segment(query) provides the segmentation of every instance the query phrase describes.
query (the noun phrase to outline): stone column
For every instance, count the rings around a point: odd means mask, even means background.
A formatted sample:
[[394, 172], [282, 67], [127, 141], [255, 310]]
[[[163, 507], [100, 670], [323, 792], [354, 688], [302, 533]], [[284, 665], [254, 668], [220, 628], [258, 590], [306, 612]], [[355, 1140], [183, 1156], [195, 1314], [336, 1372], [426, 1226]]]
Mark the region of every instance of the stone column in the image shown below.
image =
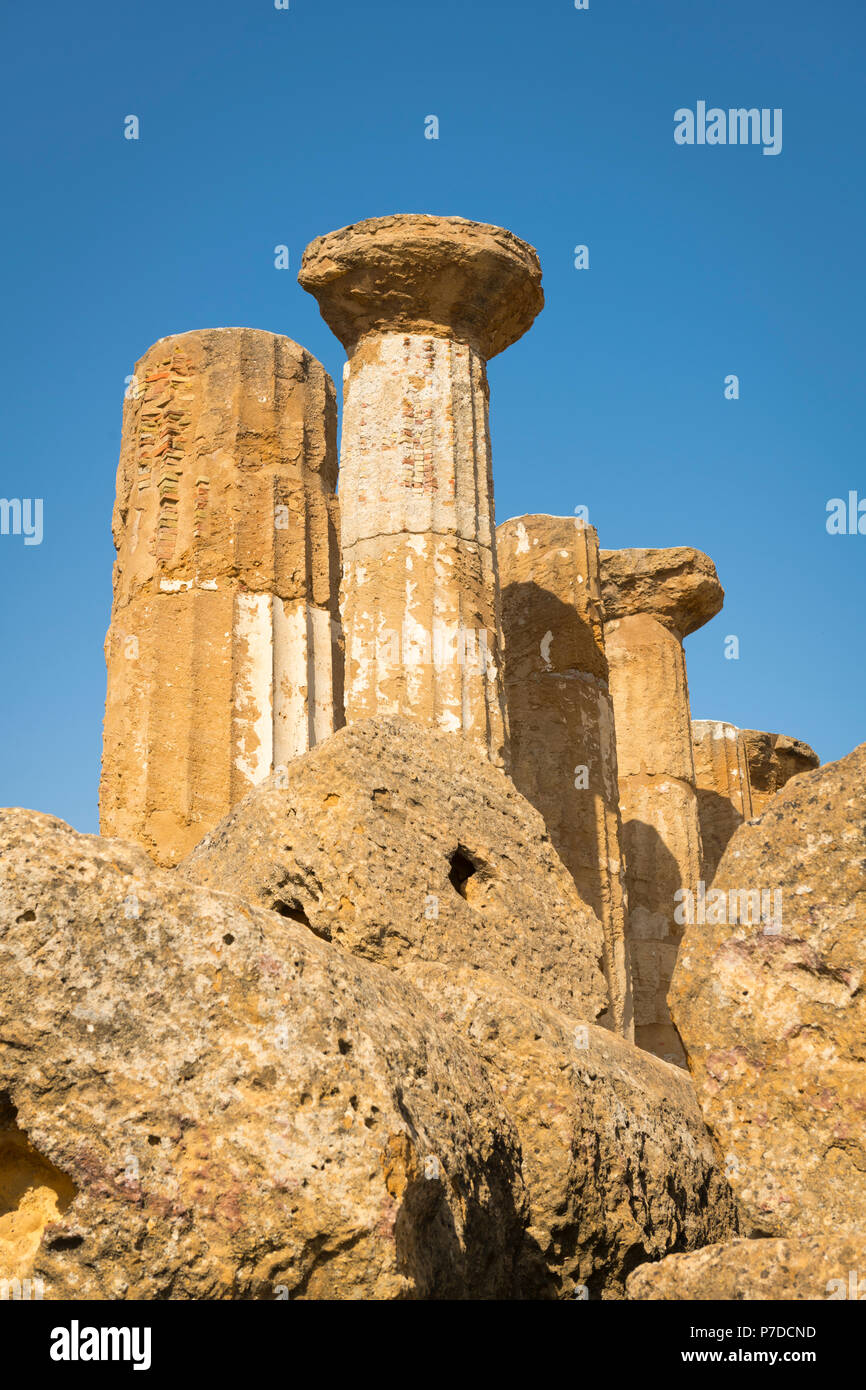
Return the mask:
[[714, 616], [722, 606], [723, 592], [712, 563], [703, 553], [684, 548], [661, 550], [601, 551], [606, 648], [614, 708], [628, 903], [629, 944], [634, 994], [635, 1041], [645, 1049], [684, 1065], [685, 1056], [665, 1001], [684, 925], [675, 922], [678, 889], [695, 890], [700, 877], [702, 857], [683, 638]]
[[752, 798], [752, 816], [756, 818], [762, 814], [770, 801], [792, 777], [820, 767], [820, 758], [808, 744], [791, 737], [751, 729], [741, 731], [749, 769]]
[[102, 834], [138, 842], [163, 866], [177, 863], [253, 785], [342, 725], [342, 658], [338, 628], [339, 525], [336, 495], [336, 400], [332, 381], [311, 354], [287, 338], [256, 330], [228, 328], [192, 332], [161, 339], [140, 360], [126, 398], [113, 530], [117, 553], [111, 623], [106, 642], [108, 680], [100, 809]]
[[341, 604], [346, 643], [346, 712], [349, 722], [377, 714], [400, 714], [467, 737], [500, 763], [505, 759], [506, 735], [500, 653], [499, 592], [495, 549], [486, 360], [512, 344], [528, 329], [543, 303], [537, 253], [505, 230], [460, 219], [407, 215], [365, 221], [314, 241], [305, 252], [299, 282], [318, 299], [323, 316], [347, 349], [340, 478], [343, 572]]
[[603, 1022], [626, 1037], [633, 1038], [633, 1011], [627, 958], [623, 874], [614, 723], [604, 639], [596, 530], [573, 518], [532, 515], [505, 521], [496, 531], [502, 590], [505, 684], [511, 743], [511, 776], [520, 791], [544, 817], [554, 847], [572, 875], [581, 896], [602, 922], [610, 1010]]
[[716, 721], [692, 720], [692, 736], [703, 860], [702, 876], [706, 885], [711, 883], [722, 855], [730, 839], [741, 824], [753, 816], [748, 764], [741, 730], [730, 724]]

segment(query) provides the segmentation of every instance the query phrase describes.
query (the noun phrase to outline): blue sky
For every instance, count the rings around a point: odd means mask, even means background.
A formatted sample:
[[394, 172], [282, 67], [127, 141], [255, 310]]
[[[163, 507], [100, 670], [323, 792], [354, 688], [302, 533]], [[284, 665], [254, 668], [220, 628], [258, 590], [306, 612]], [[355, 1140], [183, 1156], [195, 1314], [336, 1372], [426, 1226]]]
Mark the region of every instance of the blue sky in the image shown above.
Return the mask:
[[[55, 813], [82, 830], [95, 830], [113, 551], [110, 524], [125, 378], [150, 343], [169, 333], [220, 325], [249, 325], [287, 334], [314, 352], [339, 382], [344, 353], [295, 279], [303, 247], [314, 236], [365, 217], [406, 210], [460, 215], [506, 226], [538, 248], [548, 305], [528, 336], [490, 365], [497, 519], [534, 511], [566, 514], [586, 504], [604, 547], [693, 545], [712, 555], [727, 593], [724, 613], [686, 642], [693, 715], [801, 736], [829, 761], [866, 739], [864, 684], [866, 535], [828, 536], [827, 500], [866, 490], [864, 458], [864, 7], [860, 0], [725, 0], [594, 0], [581, 12], [568, 0], [438, 0], [294, 0], [281, 12], [268, 0], [151, 0], [145, 5], [44, 3], [5, 9], [2, 118], [6, 211], [2, 224], [4, 428], [0, 496], [44, 499], [43, 544], [0, 535], [1, 801]], [[673, 112], [697, 104], [783, 109], [783, 152], [771, 158], [756, 147], [676, 146]], [[274, 246], [290, 247], [291, 270], [274, 269]], [[574, 270], [575, 245], [589, 245], [590, 269]], [[123, 139], [126, 115], [140, 117], [140, 140]], [[439, 116], [440, 140], [424, 139], [425, 116]], [[739, 376], [740, 400], [725, 400], [724, 379]], [[724, 659], [727, 635], [740, 638], [739, 660]]]

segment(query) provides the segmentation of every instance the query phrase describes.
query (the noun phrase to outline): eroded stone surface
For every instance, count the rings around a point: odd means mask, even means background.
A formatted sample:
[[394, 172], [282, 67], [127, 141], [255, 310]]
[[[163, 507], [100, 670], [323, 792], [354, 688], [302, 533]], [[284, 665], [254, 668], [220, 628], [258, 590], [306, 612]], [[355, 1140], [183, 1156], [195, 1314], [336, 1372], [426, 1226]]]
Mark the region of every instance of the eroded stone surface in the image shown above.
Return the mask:
[[352, 724], [288, 766], [284, 786], [272, 778], [248, 795], [184, 862], [179, 871], [187, 878], [305, 921], [313, 933], [395, 969], [411, 958], [455, 965], [467, 963], [505, 976], [521, 992], [557, 1006], [580, 1019], [595, 1022], [609, 1006], [602, 962], [603, 941], [600, 923], [578, 897], [573, 880], [554, 851], [541, 818], [502, 771], [463, 740], [424, 729], [405, 719], [375, 719]]
[[742, 730], [742, 736], [749, 768], [754, 817], [761, 815], [777, 792], [793, 777], [814, 769], [820, 765], [820, 759], [811, 747], [802, 741], [782, 735], [753, 730]]
[[862, 1299], [866, 1294], [862, 1273], [866, 1265], [866, 1234], [847, 1236], [802, 1237], [791, 1239], [742, 1239], [710, 1245], [695, 1252], [670, 1255], [659, 1263], [640, 1266], [627, 1281], [627, 1295], [631, 1300], [761, 1301]]
[[702, 873], [706, 885], [711, 882], [723, 853], [732, 836], [742, 823], [752, 817], [752, 803], [748, 764], [743, 735], [735, 726], [721, 721], [693, 720], [691, 725], [703, 861]]
[[0, 1276], [43, 1279], [45, 1299], [262, 1298], [372, 1299], [510, 1296], [525, 1216], [517, 1141], [473, 1051], [441, 1025], [409, 982], [317, 939], [306, 927], [157, 870], [138, 847], [79, 834], [53, 818], [22, 810], [0, 812], [0, 1086], [8, 1119], [0, 1134], [0, 1192], [15, 1210], [0, 1220]]
[[346, 347], [340, 489], [343, 516], [341, 608], [346, 642], [346, 714], [349, 722], [379, 714], [398, 714], [465, 737], [503, 764], [507, 751], [502, 671], [486, 360], [522, 336], [543, 304], [540, 267], [534, 250], [505, 230], [459, 219], [405, 215], [359, 223], [316, 240], [306, 249], [299, 281], [319, 302], [323, 316]]
[[175, 864], [249, 787], [342, 724], [342, 655], [338, 622], [339, 522], [336, 495], [336, 403], [332, 381], [312, 355], [285, 337], [250, 329], [213, 329], [164, 338], [143, 354], [126, 400], [113, 529], [117, 552], [111, 625], [106, 640], [108, 679], [100, 808], [102, 832], [142, 844], [161, 865]]
[[834, 1235], [866, 1226], [866, 993], [863, 988], [866, 935], [866, 744], [846, 758], [799, 777], [777, 795], [760, 819], [740, 826], [723, 856], [705, 907], [706, 920], [687, 927], [670, 993], [673, 1016], [683, 1040], [706, 1121], [714, 1133], [739, 1202], [755, 1233], [770, 1235]]
[[605, 651], [596, 532], [574, 518], [532, 515], [506, 521], [497, 528], [497, 545], [502, 591], [506, 689], [511, 745], [510, 771], [519, 790], [541, 812], [558, 853], [573, 876], [581, 896], [601, 920], [605, 937], [605, 967], [611, 999], [611, 1025], [626, 1036], [633, 1036], [633, 1008], [626, 945], [625, 905], [614, 720]]
[[683, 929], [676, 919], [677, 894], [684, 888], [694, 889], [700, 879], [702, 855], [683, 638], [720, 609], [724, 595], [710, 559], [688, 547], [665, 550], [601, 551], [602, 592], [606, 619], [604, 632], [614, 710], [628, 901], [629, 943], [634, 997], [635, 1039], [641, 1046], [681, 1065], [686, 1060], [665, 999]]
[[492, 1084], [513, 1118], [519, 1135], [531, 1217], [520, 1268], [519, 1289], [521, 1298], [574, 1298], [584, 1287], [590, 1298], [622, 1298], [625, 1277], [637, 1261], [723, 1239], [737, 1232], [737, 1219], [732, 1195], [719, 1167], [688, 1076], [606, 1030], [580, 1023], [552, 1006], [521, 995], [509, 981], [472, 968], [411, 960], [401, 967], [430, 1002], [442, 1024], [461, 1033], [480, 1055]]

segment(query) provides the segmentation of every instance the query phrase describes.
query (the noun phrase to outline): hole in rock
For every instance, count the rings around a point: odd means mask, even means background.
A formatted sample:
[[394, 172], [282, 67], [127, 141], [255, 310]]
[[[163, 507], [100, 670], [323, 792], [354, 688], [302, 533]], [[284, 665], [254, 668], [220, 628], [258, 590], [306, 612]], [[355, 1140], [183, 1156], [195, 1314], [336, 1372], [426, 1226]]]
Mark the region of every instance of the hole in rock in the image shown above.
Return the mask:
[[464, 898], [468, 897], [466, 886], [468, 882], [477, 872], [478, 866], [460, 846], [450, 855], [450, 863], [449, 880], [459, 894]]
[[272, 910], [283, 916], [301, 924], [313, 931], [312, 925], [307, 914], [297, 901], [288, 902], [281, 900], [275, 900], [272, 905]]
[[32, 922], [36, 920], [36, 914], [34, 910], [29, 909], [24, 911], [21, 915], [16, 918], [16, 923], [27, 922]]
[[228, 945], [234, 944], [235, 937], [230, 933], [226, 933], [223, 938], [223, 942]]
[[54, 1251], [60, 1251], [76, 1249], [83, 1244], [83, 1237], [79, 1235], [72, 1234], [68, 1235], [59, 1235], [48, 1240], [48, 1247]]
[[37, 1151], [17, 1122], [17, 1111], [8, 1092], [0, 1092], [0, 1279], [22, 1278], [28, 1274], [40, 1244], [45, 1227], [66, 1211], [78, 1193], [70, 1179]]

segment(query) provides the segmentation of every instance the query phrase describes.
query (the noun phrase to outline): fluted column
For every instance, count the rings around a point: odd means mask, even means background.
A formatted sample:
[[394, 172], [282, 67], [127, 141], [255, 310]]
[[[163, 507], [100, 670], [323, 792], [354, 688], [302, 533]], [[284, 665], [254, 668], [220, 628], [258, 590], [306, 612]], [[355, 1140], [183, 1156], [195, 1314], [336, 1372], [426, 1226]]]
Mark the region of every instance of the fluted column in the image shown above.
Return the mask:
[[336, 495], [336, 405], [333, 383], [313, 356], [287, 338], [252, 329], [213, 329], [161, 339], [139, 360], [125, 406], [113, 531], [117, 551], [111, 624], [106, 641], [108, 681], [100, 804], [101, 833], [138, 842], [162, 865], [177, 863], [252, 785], [341, 726], [342, 719], [342, 654], [338, 635], [339, 525]]
[[703, 859], [702, 876], [707, 886], [711, 883], [719, 862], [730, 839], [741, 824], [753, 816], [748, 765], [743, 737], [739, 728], [725, 722], [702, 720], [692, 720], [692, 736]]
[[500, 763], [507, 745], [501, 663], [499, 593], [495, 544], [486, 360], [520, 338], [543, 304], [536, 252], [504, 230], [453, 218], [398, 216], [362, 222], [314, 241], [305, 253], [299, 282], [318, 299], [322, 314], [347, 349], [340, 479], [343, 571], [341, 606], [346, 645], [346, 714], [349, 721], [377, 714], [400, 714], [469, 738]]
[[683, 639], [720, 610], [724, 595], [711, 561], [697, 550], [679, 548], [667, 550], [626, 550], [601, 552], [606, 648], [614, 710], [628, 901], [628, 926], [635, 1013], [635, 1041], [645, 1049], [684, 1065], [685, 1057], [665, 1000], [684, 926], [675, 919], [678, 889], [694, 890], [700, 878], [702, 856]]
[[570, 517], [531, 515], [505, 521], [496, 530], [501, 581], [506, 693], [511, 743], [511, 775], [518, 788], [543, 816], [556, 851], [573, 876], [580, 895], [602, 922], [610, 1008], [606, 1023], [627, 1037], [633, 1037], [633, 1010], [626, 947], [625, 910], [614, 720], [604, 639], [596, 530]]
[[776, 794], [793, 777], [820, 767], [820, 758], [809, 745], [800, 740], [784, 735], [749, 729], [741, 731], [750, 777], [753, 818], [762, 815], [768, 804]]

